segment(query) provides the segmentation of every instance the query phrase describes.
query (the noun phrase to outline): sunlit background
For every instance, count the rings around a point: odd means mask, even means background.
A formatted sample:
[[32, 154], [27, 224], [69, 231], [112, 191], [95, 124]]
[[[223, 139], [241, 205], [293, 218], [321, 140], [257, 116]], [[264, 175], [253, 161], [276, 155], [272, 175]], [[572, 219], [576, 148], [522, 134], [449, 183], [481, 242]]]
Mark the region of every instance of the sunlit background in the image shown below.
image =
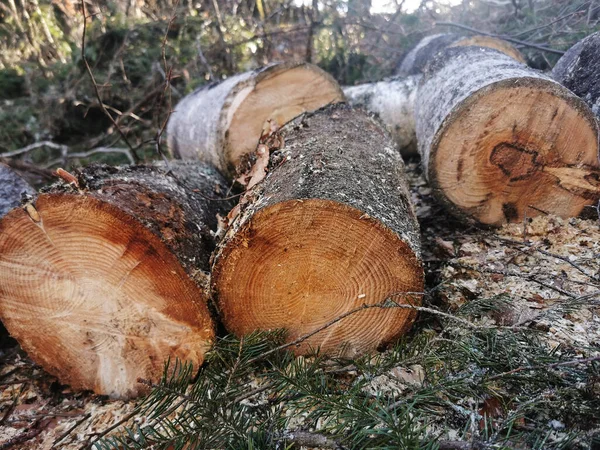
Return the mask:
[[[402, 4], [402, 11], [406, 13], [413, 13], [418, 9], [422, 2], [422, 0], [406, 0], [403, 2], [391, 0], [371, 0], [371, 6], [370, 10], [371, 14], [377, 14], [394, 13], [397, 11], [399, 4]], [[461, 4], [462, 0], [439, 0], [434, 3], [439, 6], [455, 6]], [[294, 3], [299, 6], [304, 5], [308, 7], [312, 6], [312, 0], [295, 0]], [[434, 2], [430, 1], [424, 3], [428, 8], [432, 7]]]
[[[397, 3], [393, 1], [387, 0], [372, 0], [371, 5], [371, 13], [392, 13], [396, 11], [397, 7]], [[403, 11], [410, 13], [414, 12], [418, 8], [422, 2], [422, 0], [405, 0], [402, 7]], [[442, 1], [437, 1], [436, 3], [441, 5], [454, 6], [460, 4], [463, 0], [444, 0]]]

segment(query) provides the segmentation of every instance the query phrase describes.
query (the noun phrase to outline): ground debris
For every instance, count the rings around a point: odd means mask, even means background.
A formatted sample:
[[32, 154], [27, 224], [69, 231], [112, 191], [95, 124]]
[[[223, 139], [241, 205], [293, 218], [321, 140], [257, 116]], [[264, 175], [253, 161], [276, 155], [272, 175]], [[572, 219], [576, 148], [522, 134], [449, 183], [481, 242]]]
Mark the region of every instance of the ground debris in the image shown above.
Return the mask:
[[[489, 313], [468, 315], [469, 320], [482, 327], [526, 327], [539, 331], [538, 336], [547, 347], [572, 359], [597, 357], [600, 353], [600, 278], [597, 261], [600, 254], [600, 229], [596, 220], [570, 219], [542, 216], [492, 231], [468, 227], [453, 219], [434, 201], [417, 164], [409, 163], [407, 167], [412, 189], [412, 196], [421, 226], [423, 253], [432, 300], [440, 309], [458, 313], [474, 305], [490, 304]], [[21, 436], [32, 437], [12, 448], [23, 449], [77, 449], [101, 432], [127, 417], [135, 408], [136, 402], [111, 401], [89, 393], [75, 393], [45, 373], [16, 347], [0, 350], [0, 433], [0, 446]], [[427, 432], [436, 435], [449, 448], [472, 448], [463, 446], [465, 420], [471, 424], [467, 434], [480, 437], [486, 426], [485, 420], [498, 424], [514, 413], [515, 404], [498, 401], [500, 397], [510, 398], [513, 393], [497, 392], [499, 397], [477, 398], [467, 395], [458, 401], [441, 393], [430, 407], [432, 412], [441, 416], [449, 411], [449, 417], [427, 425]], [[341, 391], [366, 381], [361, 391], [370, 398], [388, 397], [391, 409], [395, 402], [409, 402], [428, 389], [432, 369], [416, 355], [409, 363], [391, 366], [367, 379], [354, 365], [341, 371], [338, 367], [325, 368], [338, 374], [336, 379]], [[325, 418], [314, 421], [314, 426], [305, 431], [306, 420], [318, 405], [299, 410], [292, 402], [282, 409], [288, 426], [285, 440], [300, 434], [304, 440], [321, 438], [320, 433], [332, 426]], [[248, 380], [248, 394], [237, 399], [242, 406], [252, 409], [264, 408], [278, 400], [278, 394], [268, 389], [271, 382], [259, 375]], [[554, 430], [548, 442], [558, 441], [564, 437], [564, 422], [549, 416], [547, 425]], [[415, 335], [437, 335], [440, 329], [434, 320], [416, 325]], [[478, 367], [463, 369], [475, 381], [485, 376], [485, 371]], [[302, 371], [306, 364], [296, 360], [289, 370]], [[553, 392], [545, 392], [531, 402], [553, 397]], [[514, 427], [526, 427], [523, 418], [517, 418]], [[589, 391], [598, 395], [595, 384]], [[135, 418], [141, 425], [147, 419]]]

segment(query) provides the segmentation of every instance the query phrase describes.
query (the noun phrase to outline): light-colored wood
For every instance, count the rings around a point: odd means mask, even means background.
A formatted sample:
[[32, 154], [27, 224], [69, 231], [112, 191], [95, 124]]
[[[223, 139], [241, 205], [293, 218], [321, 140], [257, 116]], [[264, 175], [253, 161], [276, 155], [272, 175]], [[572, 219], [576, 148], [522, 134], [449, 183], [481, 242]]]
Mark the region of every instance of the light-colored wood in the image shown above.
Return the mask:
[[405, 77], [398, 76], [374, 83], [370, 83], [344, 88], [344, 93], [349, 103], [354, 106], [361, 106], [378, 115], [388, 128], [403, 157], [409, 157], [418, 154], [414, 118], [414, 104], [420, 75]]
[[585, 103], [554, 81], [494, 50], [471, 47], [457, 47], [440, 53], [426, 74], [417, 94], [420, 100], [416, 108], [416, 126], [422, 160], [435, 195], [456, 215], [479, 224], [497, 226], [507, 222], [520, 222], [524, 218], [546, 213], [567, 217], [576, 216], [588, 205], [594, 204], [600, 196], [600, 173], [598, 161], [598, 127], [591, 112]]
[[489, 48], [497, 50], [503, 53], [517, 61], [526, 64], [526, 60], [521, 52], [508, 42], [501, 39], [483, 35], [476, 35], [468, 37], [463, 37], [450, 45], [448, 47], [465, 46], [476, 46]]
[[523, 55], [513, 46], [509, 43], [500, 39], [482, 35], [467, 36], [451, 33], [443, 33], [424, 37], [417, 45], [410, 50], [402, 60], [394, 73], [401, 76], [416, 75], [422, 73], [429, 61], [433, 59], [437, 54], [446, 48], [461, 46], [476, 46], [495, 49], [509, 56], [518, 62], [525, 63], [526, 61]]
[[577, 43], [566, 52], [559, 60], [553, 69], [552, 74], [557, 81], [569, 89], [585, 101], [594, 113], [600, 120], [600, 32], [596, 32]]
[[169, 121], [167, 130], [169, 147], [174, 156], [184, 159], [207, 161], [218, 167], [221, 171], [231, 177], [235, 176], [236, 168], [243, 156], [253, 152], [256, 148], [263, 129], [268, 129], [268, 121], [275, 121], [280, 127], [301, 113], [315, 110], [330, 103], [342, 101], [344, 97], [340, 87], [329, 75], [317, 67], [307, 63], [292, 62], [271, 65], [258, 70], [237, 75], [216, 85], [204, 86], [183, 99], [176, 107]]
[[[124, 169], [91, 168], [80, 177], [81, 190], [61, 184], [40, 195], [26, 207], [13, 209], [0, 222], [0, 319], [30, 357], [65, 384], [116, 398], [133, 397], [148, 390], [137, 379], [160, 380], [166, 359], [177, 358], [199, 367], [214, 338], [214, 325], [207, 306], [207, 295], [202, 284], [206, 282], [210, 249], [209, 224], [216, 228], [215, 208], [222, 213], [219, 206], [210, 206], [191, 190], [195, 186], [204, 190], [204, 195], [215, 197], [215, 185], [225, 192], [226, 185], [210, 168], [172, 165], [176, 179], [153, 167]], [[198, 208], [193, 215], [185, 216], [191, 202]], [[191, 173], [198, 174], [196, 179], [185, 175]]]
[[[402, 161], [388, 136], [379, 123], [367, 114], [338, 104], [294, 120], [281, 130], [286, 145], [272, 163], [270, 172], [254, 189], [217, 249], [213, 266], [212, 285], [223, 322], [229, 330], [240, 336], [256, 330], [286, 329], [290, 341], [318, 329], [336, 318], [365, 304], [378, 304], [388, 299], [404, 304], [420, 305], [423, 280], [418, 227], [405, 180]], [[392, 341], [408, 330], [417, 313], [412, 309], [387, 308], [360, 311], [309, 338], [293, 350], [302, 355], [316, 348], [327, 354], [350, 356], [372, 351]]]

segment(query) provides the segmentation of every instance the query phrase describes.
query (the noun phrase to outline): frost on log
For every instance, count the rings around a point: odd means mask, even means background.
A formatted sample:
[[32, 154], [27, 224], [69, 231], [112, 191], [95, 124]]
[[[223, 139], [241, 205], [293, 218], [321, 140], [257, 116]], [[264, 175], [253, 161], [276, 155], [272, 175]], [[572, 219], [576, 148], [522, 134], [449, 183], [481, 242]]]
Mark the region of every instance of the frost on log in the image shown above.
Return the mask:
[[218, 167], [223, 173], [232, 177], [243, 156], [254, 152], [263, 131], [270, 129], [267, 121], [274, 120], [279, 127], [306, 111], [313, 111], [333, 102], [338, 102], [344, 99], [341, 88], [331, 76], [316, 66], [306, 63], [291, 62], [271, 65], [261, 69], [236, 75], [220, 83], [203, 86], [177, 104], [168, 124], [167, 132], [170, 151], [177, 158], [206, 161]]
[[10, 211], [12, 209], [20, 204], [23, 198], [23, 194], [28, 195], [35, 195], [35, 190], [30, 185], [10, 168], [7, 165], [0, 163], [0, 218]]
[[[257, 330], [286, 329], [290, 341], [318, 329], [343, 314], [367, 304], [382, 304], [387, 299], [399, 303], [420, 304], [423, 281], [418, 225], [410, 201], [402, 160], [389, 137], [378, 121], [362, 111], [341, 104], [329, 106], [312, 114], [303, 115], [286, 125], [281, 132], [286, 142], [283, 151], [272, 153], [268, 175], [248, 195], [248, 201], [234, 220], [217, 249], [213, 266], [212, 284], [222, 319], [228, 330], [239, 336]], [[318, 333], [294, 348], [297, 353], [305, 353], [318, 346], [324, 353], [351, 356], [373, 350], [393, 340], [407, 331], [416, 316], [415, 310], [390, 307], [366, 309], [349, 316]]]
[[588, 205], [597, 203], [600, 191], [600, 172], [598, 162], [598, 127], [593, 114], [584, 102], [552, 79], [519, 63], [495, 50], [473, 47], [447, 48], [435, 58], [426, 70], [417, 94], [419, 99], [415, 108], [416, 128], [420, 151], [426, 174], [437, 198], [458, 216], [486, 225], [498, 226], [506, 222], [515, 222], [544, 213], [550, 213], [565, 217], [576, 216]]
[[217, 228], [216, 213], [226, 213], [226, 202], [210, 201], [205, 197], [217, 197], [228, 190], [224, 180], [214, 169], [199, 163], [172, 164], [173, 177], [157, 166], [119, 167], [93, 166], [85, 170], [69, 184], [59, 183], [39, 194], [33, 203], [12, 210], [0, 222], [0, 318], [10, 333], [33, 359], [64, 384], [117, 398], [134, 397], [145, 390], [137, 381], [138, 377], [157, 381], [162, 376], [164, 360], [177, 357], [199, 366], [214, 337], [214, 326], [207, 307], [206, 283], [210, 254], [214, 247], [211, 231]]
[[446, 48], [465, 46], [476, 46], [495, 49], [522, 63], [525, 63], [525, 58], [516, 48], [509, 43], [503, 40], [483, 35], [465, 36], [450, 33], [446, 34], [438, 34], [425, 37], [411, 50], [405, 56], [397, 68], [395, 74], [404, 76], [421, 74], [428, 62], [435, 57], [438, 53]]
[[355, 106], [361, 106], [378, 115], [388, 128], [402, 155], [406, 157], [418, 154], [414, 120], [414, 104], [420, 76], [411, 76], [407, 77], [397, 76], [375, 83], [370, 83], [344, 88], [344, 92], [349, 103]]
[[558, 61], [552, 72], [553, 77], [560, 83], [568, 88], [585, 101], [599, 119], [600, 117], [600, 32], [597, 32], [580, 41], [568, 50]]

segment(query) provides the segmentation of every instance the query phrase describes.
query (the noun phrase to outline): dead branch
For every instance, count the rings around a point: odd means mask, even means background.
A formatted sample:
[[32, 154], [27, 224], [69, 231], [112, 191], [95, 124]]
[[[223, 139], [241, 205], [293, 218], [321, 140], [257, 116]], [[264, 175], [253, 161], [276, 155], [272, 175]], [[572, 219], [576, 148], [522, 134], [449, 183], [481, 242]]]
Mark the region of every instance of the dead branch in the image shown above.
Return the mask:
[[87, 158], [95, 154], [110, 154], [117, 153], [124, 154], [127, 158], [130, 164], [135, 164], [135, 159], [131, 150], [127, 148], [107, 147], [97, 147], [84, 152], [69, 153], [70, 147], [64, 144], [60, 144], [50, 141], [40, 141], [18, 149], [0, 154], [0, 158], [11, 158], [22, 155], [37, 149], [45, 147], [60, 150], [62, 156], [49, 162], [45, 165], [46, 169], [58, 164], [64, 164], [69, 160], [81, 158]]
[[131, 152], [135, 163], [139, 163], [141, 160], [135, 148], [131, 144], [117, 122], [109, 112], [103, 102], [94, 76], [85, 54], [86, 34], [87, 18], [85, 6], [85, 0], [81, 0], [81, 5], [83, 17], [83, 24], [81, 56], [94, 89], [98, 101], [101, 108], [104, 113], [110, 120]]
[[55, 446], [60, 442], [64, 440], [67, 437], [78, 427], [84, 422], [91, 417], [91, 413], [87, 413], [72, 426], [56, 439], [53, 444]]
[[545, 365], [525, 366], [520, 367], [503, 373], [497, 374], [489, 378], [488, 380], [493, 380], [524, 371], [535, 370], [539, 370], [543, 369], [545, 370], [557, 367], [571, 366], [576, 365], [583, 364], [587, 364], [593, 362], [600, 361], [600, 356], [595, 356], [597, 357], [593, 357], [582, 359], [576, 359], [568, 361], [558, 362]]
[[5, 152], [0, 155], [4, 158], [12, 158], [29, 152], [39, 148], [46, 147], [59, 150], [61, 151], [61, 154], [67, 154], [69, 147], [65, 145], [52, 142], [53, 141], [40, 141], [12, 151]]

